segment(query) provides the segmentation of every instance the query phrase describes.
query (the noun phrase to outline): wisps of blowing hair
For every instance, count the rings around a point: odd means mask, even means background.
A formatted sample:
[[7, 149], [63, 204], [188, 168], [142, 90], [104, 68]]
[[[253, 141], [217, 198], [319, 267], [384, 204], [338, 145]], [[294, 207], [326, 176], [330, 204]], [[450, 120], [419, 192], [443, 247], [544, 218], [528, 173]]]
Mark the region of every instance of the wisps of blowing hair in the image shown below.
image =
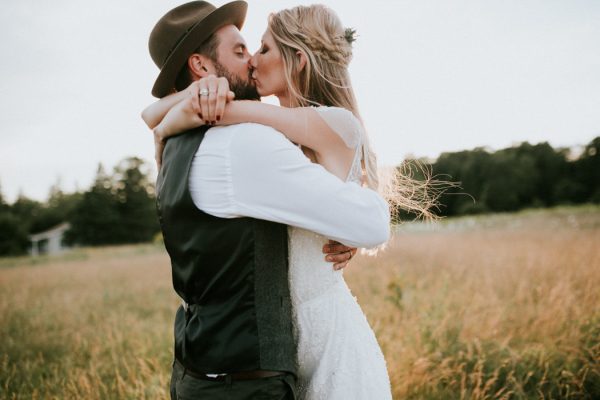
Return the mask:
[[[293, 107], [322, 106], [340, 107], [351, 111], [358, 120], [362, 122], [348, 71], [348, 66], [352, 58], [352, 42], [356, 39], [354, 30], [344, 28], [338, 16], [330, 8], [320, 5], [294, 7], [270, 14], [268, 28], [282, 56], [286, 83]], [[366, 130], [364, 130], [361, 162], [363, 171], [363, 180], [369, 188], [378, 191], [388, 202], [393, 214], [400, 209], [426, 219], [434, 219], [437, 202], [444, 186], [432, 177], [430, 172], [422, 168], [420, 174], [424, 180], [413, 178], [412, 169], [421, 167], [417, 164], [404, 164], [398, 168], [392, 168], [378, 171], [377, 158], [370, 144]], [[300, 59], [296, 52], [301, 52], [307, 60], [304, 68], [300, 69]]]
[[446, 180], [445, 176], [434, 175], [430, 166], [418, 160], [410, 159], [403, 161], [398, 167], [385, 167], [379, 169], [380, 182], [379, 193], [389, 203], [392, 221], [400, 222], [401, 216], [410, 215], [416, 220], [420, 219], [432, 221], [440, 218], [436, 212], [440, 210], [439, 198], [449, 189], [460, 188], [460, 183]]

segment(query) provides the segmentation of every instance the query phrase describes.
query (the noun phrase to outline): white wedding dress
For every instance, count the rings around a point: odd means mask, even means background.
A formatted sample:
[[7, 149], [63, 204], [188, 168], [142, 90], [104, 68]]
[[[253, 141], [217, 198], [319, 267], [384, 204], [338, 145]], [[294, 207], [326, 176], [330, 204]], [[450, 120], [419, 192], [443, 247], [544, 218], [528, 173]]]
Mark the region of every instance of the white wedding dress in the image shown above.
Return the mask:
[[[392, 399], [389, 379], [383, 354], [363, 312], [343, 279], [342, 271], [333, 271], [332, 264], [325, 261], [322, 247], [329, 239], [301, 228], [289, 227], [290, 273], [290, 288], [295, 317], [295, 326], [298, 342], [299, 383], [298, 388], [299, 400], [350, 400], [354, 399], [375, 400]], [[346, 181], [360, 182], [361, 172], [360, 162], [365, 135], [361, 124], [349, 111], [340, 108], [318, 107], [317, 111], [333, 130], [340, 135], [348, 147], [355, 149], [355, 157]]]

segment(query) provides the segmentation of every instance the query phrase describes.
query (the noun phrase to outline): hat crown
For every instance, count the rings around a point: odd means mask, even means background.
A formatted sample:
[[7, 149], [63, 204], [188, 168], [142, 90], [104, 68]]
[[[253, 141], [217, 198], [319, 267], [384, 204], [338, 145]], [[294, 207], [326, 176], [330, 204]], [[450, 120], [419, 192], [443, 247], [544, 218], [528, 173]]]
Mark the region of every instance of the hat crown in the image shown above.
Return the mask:
[[152, 94], [156, 97], [163, 97], [175, 90], [175, 81], [190, 55], [209, 37], [222, 27], [230, 24], [242, 29], [247, 10], [247, 3], [242, 0], [235, 0], [218, 8], [205, 1], [194, 1], [176, 7], [163, 16], [156, 24], [151, 32], [148, 45], [151, 57], [160, 70], [159, 74], [152, 89]]
[[174, 8], [166, 14], [159, 20], [150, 34], [149, 45], [149, 49], [151, 57], [156, 65], [160, 68], [162, 68], [172, 52], [191, 29], [208, 15], [217, 9], [210, 3], [203, 1], [194, 1]]

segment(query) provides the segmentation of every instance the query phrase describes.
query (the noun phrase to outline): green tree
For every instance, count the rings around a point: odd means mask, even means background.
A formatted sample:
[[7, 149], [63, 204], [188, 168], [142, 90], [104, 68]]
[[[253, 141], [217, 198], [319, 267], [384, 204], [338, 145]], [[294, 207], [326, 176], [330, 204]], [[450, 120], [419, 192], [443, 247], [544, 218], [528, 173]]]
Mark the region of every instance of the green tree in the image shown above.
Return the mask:
[[527, 175], [523, 173], [519, 164], [519, 160], [516, 156], [515, 152], [507, 149], [492, 155], [490, 166], [487, 172], [488, 176], [484, 183], [480, 189], [479, 198], [486, 206], [490, 211], [511, 211], [519, 209], [523, 200], [527, 201], [530, 197], [530, 191], [527, 186]]
[[67, 241], [90, 245], [99, 245], [125, 243], [135, 243], [151, 241], [159, 229], [154, 197], [154, 187], [150, 182], [148, 177], [150, 169], [144, 161], [133, 156], [122, 161], [115, 167], [113, 176], [106, 175], [103, 166], [99, 165], [95, 181], [91, 189], [83, 194], [72, 214], [71, 221], [72, 227], [67, 236]]
[[0, 187], [0, 256], [17, 255], [23, 254], [26, 252], [28, 244], [27, 231], [23, 223], [11, 213], [11, 207], [6, 203]]
[[0, 216], [0, 256], [17, 255], [21, 255], [26, 253], [29, 243], [26, 230], [19, 219], [10, 213], [2, 213]]
[[118, 231], [120, 222], [119, 214], [116, 205], [116, 199], [113, 193], [113, 183], [111, 177], [106, 174], [102, 164], [99, 164], [94, 182], [91, 188], [83, 194], [81, 199], [74, 208], [71, 219], [71, 229], [67, 232], [66, 239], [68, 243], [77, 243], [91, 245], [102, 245], [119, 243]]
[[27, 198], [24, 194], [20, 193], [17, 199], [10, 208], [10, 212], [19, 222], [21, 227], [27, 232], [29, 232], [36, 218], [39, 218], [43, 210], [43, 204], [37, 201]]
[[545, 142], [531, 147], [530, 151], [534, 159], [537, 180], [535, 188], [536, 197], [535, 201], [543, 206], [551, 206], [559, 203], [560, 199], [556, 197], [556, 188], [563, 179], [567, 178], [568, 168], [568, 162], [567, 158], [568, 150], [564, 149], [554, 150], [549, 143]]
[[432, 170], [434, 174], [439, 175], [443, 178], [460, 184], [460, 188], [454, 188], [450, 189], [443, 194], [440, 199], [441, 207], [441, 214], [447, 216], [484, 212], [488, 210], [488, 207], [482, 199], [484, 187], [489, 178], [491, 166], [491, 156], [488, 151], [482, 148], [477, 148], [471, 151], [464, 151], [452, 153], [443, 153], [433, 165]]
[[0, 215], [2, 215], [9, 212], [10, 211], [10, 207], [9, 206], [6, 202], [4, 198], [4, 196], [2, 192], [2, 187], [0, 183]]
[[[443, 215], [456, 215], [470, 213], [492, 211], [512, 211], [527, 207], [544, 207], [564, 203], [600, 202], [600, 138], [596, 138], [586, 146], [585, 150], [577, 160], [569, 161], [569, 151], [565, 149], [554, 150], [547, 142], [534, 145], [525, 142], [517, 146], [492, 152], [479, 148], [469, 151], [442, 154], [432, 167], [435, 174], [447, 175], [451, 181], [460, 182], [462, 188], [449, 190], [441, 199]], [[468, 196], [460, 196], [461, 191], [473, 197], [475, 202]]]
[[574, 178], [581, 188], [579, 201], [600, 203], [600, 137], [596, 137], [585, 147], [584, 151], [578, 160], [574, 163], [573, 170]]
[[154, 193], [154, 185], [149, 181], [150, 167], [142, 159], [135, 157], [124, 159], [115, 169], [117, 208], [121, 219], [119, 232], [121, 242], [149, 242], [159, 230]]

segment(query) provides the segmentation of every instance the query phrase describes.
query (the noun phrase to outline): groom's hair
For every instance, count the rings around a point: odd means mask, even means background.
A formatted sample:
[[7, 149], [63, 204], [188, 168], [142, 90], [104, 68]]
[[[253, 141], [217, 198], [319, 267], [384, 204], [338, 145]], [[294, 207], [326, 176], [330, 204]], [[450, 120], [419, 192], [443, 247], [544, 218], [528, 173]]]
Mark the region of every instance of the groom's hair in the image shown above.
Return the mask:
[[[206, 39], [203, 43], [190, 54], [199, 54], [203, 55], [207, 57], [214, 63], [216, 63], [218, 58], [218, 54], [217, 50], [220, 42], [218, 36], [214, 33]], [[178, 92], [188, 87], [192, 82], [192, 77], [190, 73], [188, 65], [186, 60], [186, 63], [178, 74], [175, 81], [175, 88]]]

